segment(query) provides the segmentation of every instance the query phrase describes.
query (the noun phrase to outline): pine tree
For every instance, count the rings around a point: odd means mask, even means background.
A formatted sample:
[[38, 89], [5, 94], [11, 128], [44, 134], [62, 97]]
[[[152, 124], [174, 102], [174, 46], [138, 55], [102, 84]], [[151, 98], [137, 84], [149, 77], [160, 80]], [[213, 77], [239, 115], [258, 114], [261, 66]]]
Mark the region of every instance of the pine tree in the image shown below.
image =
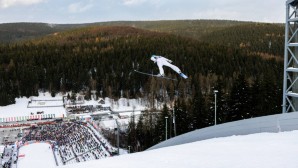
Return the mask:
[[136, 128], [136, 137], [138, 146], [137, 147], [137, 151], [143, 151], [146, 144], [145, 145], [145, 140], [146, 136], [145, 138], [146, 134], [145, 136], [146, 131], [143, 120], [144, 120], [143, 115], [140, 115]]
[[137, 150], [138, 145], [137, 138], [136, 125], [135, 121], [135, 117], [136, 116], [132, 115], [130, 121], [128, 125], [128, 131], [127, 129], [128, 135], [128, 146], [131, 146], [131, 152], [136, 152]]
[[180, 99], [176, 101], [174, 106], [175, 110], [176, 118], [175, 123], [176, 121], [176, 129], [177, 135], [179, 135], [187, 132], [191, 130], [192, 126], [191, 127], [191, 122], [188, 122], [191, 120], [190, 116], [190, 112], [188, 110], [184, 99]]
[[262, 82], [260, 78], [256, 78], [254, 81], [254, 82], [251, 89], [252, 106], [251, 107], [251, 117], [255, 117], [262, 116], [265, 108], [266, 106], [264, 102], [264, 98], [265, 94], [263, 89], [261, 89], [261, 86]]
[[205, 101], [201, 91], [201, 87], [199, 81], [195, 81], [194, 84], [194, 96], [192, 102], [192, 118], [193, 128], [191, 129], [197, 129], [205, 127], [207, 124], [205, 123], [206, 113], [207, 112], [205, 108]]
[[227, 97], [224, 92], [223, 87], [224, 89], [224, 84], [220, 77], [218, 79], [216, 85], [214, 89], [218, 91], [216, 94], [217, 98], [217, 124], [225, 123], [227, 119], [227, 112], [229, 109], [227, 99]]
[[272, 76], [266, 76], [268, 75], [264, 76], [264, 80], [261, 86], [261, 91], [264, 92], [263, 98], [264, 100], [264, 104], [261, 106], [267, 108], [263, 108], [263, 115], [267, 115], [280, 113], [281, 111], [281, 88], [277, 86], [272, 78]]
[[[169, 131], [168, 130], [165, 130], [166, 124], [166, 119], [164, 118], [168, 117], [167, 122], [169, 121], [169, 117], [168, 108], [166, 104], [164, 104], [163, 107], [163, 109], [161, 113], [158, 117], [157, 122], [155, 128], [155, 143], [158, 143], [164, 140], [165, 140], [166, 131], [169, 133]], [[169, 128], [169, 123], [168, 126]]]
[[227, 119], [229, 121], [234, 121], [243, 119], [248, 118], [249, 115], [250, 117], [251, 100], [249, 94], [249, 87], [244, 77], [241, 73], [233, 84], [233, 88], [232, 88], [230, 97], [229, 102], [230, 110], [228, 114]]
[[155, 144], [155, 127], [157, 122], [157, 118], [155, 113], [148, 111], [146, 111], [143, 113], [144, 117], [144, 123], [145, 127], [144, 134], [144, 149], [146, 149], [150, 147]]

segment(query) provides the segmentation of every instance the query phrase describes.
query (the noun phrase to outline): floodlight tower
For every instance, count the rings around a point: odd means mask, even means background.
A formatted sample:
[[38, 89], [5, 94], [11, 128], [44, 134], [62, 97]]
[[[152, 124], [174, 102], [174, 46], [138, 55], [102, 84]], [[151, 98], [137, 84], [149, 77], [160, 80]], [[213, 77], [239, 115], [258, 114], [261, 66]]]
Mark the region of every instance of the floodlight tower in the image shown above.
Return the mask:
[[286, 3], [286, 12], [285, 35], [285, 42], [284, 65], [284, 71], [283, 92], [283, 105], [282, 112], [285, 113], [298, 111], [298, 0], [287, 0]]

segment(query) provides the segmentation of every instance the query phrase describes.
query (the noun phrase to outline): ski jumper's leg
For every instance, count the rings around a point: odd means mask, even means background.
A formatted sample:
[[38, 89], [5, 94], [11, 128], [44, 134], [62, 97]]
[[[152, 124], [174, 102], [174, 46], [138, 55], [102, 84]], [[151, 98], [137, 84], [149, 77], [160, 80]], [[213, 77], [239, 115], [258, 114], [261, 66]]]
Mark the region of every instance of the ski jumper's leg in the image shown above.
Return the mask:
[[166, 66], [170, 67], [172, 69], [179, 74], [180, 72], [181, 74], [181, 71], [177, 66], [173, 65], [168, 62], [165, 61], [163, 65]]
[[161, 75], [164, 75], [163, 64], [163, 62], [157, 61], [157, 64]]

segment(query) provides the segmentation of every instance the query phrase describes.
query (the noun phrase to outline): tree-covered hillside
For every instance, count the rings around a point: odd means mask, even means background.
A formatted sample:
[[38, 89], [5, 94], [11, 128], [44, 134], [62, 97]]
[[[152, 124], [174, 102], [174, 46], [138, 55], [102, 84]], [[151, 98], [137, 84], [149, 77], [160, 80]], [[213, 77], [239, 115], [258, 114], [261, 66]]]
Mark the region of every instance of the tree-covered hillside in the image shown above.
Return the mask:
[[53, 29], [49, 24], [39, 23], [7, 23], [5, 24], [0, 24], [0, 41], [3, 43], [11, 42], [15, 42], [21, 40], [39, 37], [45, 35], [45, 34], [49, 34], [54, 32], [58, 30], [57, 29]]
[[[13, 43], [0, 43], [0, 106], [14, 103], [16, 97], [37, 95], [38, 91], [50, 91], [54, 97], [56, 93], [69, 91], [86, 93], [86, 100], [90, 98], [91, 90], [96, 90], [99, 95], [103, 97], [118, 98], [122, 95], [127, 98], [136, 98], [140, 97], [150, 102], [152, 108], [156, 99], [161, 103], [171, 104], [175, 109], [177, 129], [177, 135], [214, 124], [214, 90], [218, 90], [217, 97], [217, 123], [221, 123], [259, 116], [280, 113], [281, 109], [283, 64], [281, 56], [283, 50], [280, 42], [282, 38], [281, 26], [268, 24], [231, 25], [226, 22], [226, 26], [211, 28], [197, 36], [192, 37], [181, 34], [192, 31], [172, 31], [166, 28], [162, 31], [142, 29], [130, 26], [91, 26], [54, 32], [42, 37]], [[161, 141], [164, 136], [164, 116], [172, 116], [167, 106], [165, 106], [159, 117], [150, 118], [150, 112], [145, 112], [137, 124], [131, 123], [129, 127], [128, 143], [134, 152], [146, 148]], [[168, 67], [164, 68], [167, 76], [177, 79], [177, 82], [134, 73], [134, 69], [150, 73], [158, 74], [158, 68], [150, 59], [151, 54], [162, 55], [172, 60], [190, 79], [184, 80]], [[270, 48], [267, 41], [271, 41]]]
[[162, 32], [190, 38], [217, 45], [226, 45], [235, 48], [240, 48], [245, 49], [251, 53], [256, 54], [264, 58], [269, 58], [273, 56], [282, 56], [284, 44], [284, 25], [280, 24], [257, 23], [249, 22], [232, 21], [224, 20], [164, 20], [162, 21], [124, 21], [104, 22], [80, 24], [57, 24], [35, 23], [14, 23], [0, 24], [0, 43], [9, 42], [14, 42], [39, 37], [56, 33], [60, 33], [66, 30], [70, 30], [76, 28], [80, 28], [92, 26], [128, 26], [158, 32]]
[[94, 23], [78, 24], [58, 24], [36, 23], [12, 23], [0, 24], [0, 32], [2, 32], [0, 35], [0, 42], [13, 42], [30, 38], [42, 36], [75, 28], [79, 28], [91, 26], [127, 26], [139, 28], [153, 31], [169, 33], [198, 39], [202, 36], [222, 29], [238, 25], [246, 24], [247, 22], [232, 21], [220, 20], [171, 20], [165, 20], [161, 21], [125, 21], [103, 22]]
[[212, 33], [203, 35], [200, 39], [202, 41], [218, 45], [224, 45], [243, 49], [241, 50], [246, 50], [251, 53], [256, 53], [261, 56], [274, 56], [283, 57], [284, 47], [284, 26], [277, 24], [253, 23], [245, 24], [230, 27], [222, 29], [218, 31], [213, 31]]
[[[127, 97], [133, 97], [142, 94], [138, 91], [142, 88], [147, 94], [155, 91], [157, 95], [159, 88], [167, 89], [169, 93], [174, 93], [173, 89], [180, 90], [182, 96], [192, 95], [193, 82], [200, 81], [204, 94], [210, 93], [218, 80], [222, 80], [222, 87], [227, 93], [231, 90], [233, 81], [237, 78], [239, 74], [244, 74], [246, 79], [248, 79], [251, 85], [256, 78], [262, 79], [266, 76], [270, 76], [275, 84], [281, 81], [282, 71], [282, 63], [273, 59], [267, 60], [263, 60], [258, 57], [253, 55], [248, 56], [239, 49], [231, 47], [221, 46], [200, 42], [194, 39], [181, 37], [164, 33], [160, 33], [128, 27], [96, 27], [98, 26], [67, 31], [69, 32], [58, 33], [35, 40], [31, 40], [27, 42], [1, 45], [0, 50], [0, 55], [1, 69], [0, 74], [2, 81], [1, 94], [8, 97], [29, 96], [37, 93], [39, 89], [48, 90], [52, 92], [89, 90], [91, 89], [102, 90], [105, 96], [119, 97], [120, 90], [125, 91]], [[150, 77], [134, 74], [132, 70], [137, 69], [147, 72], [158, 72], [157, 67], [151, 62], [149, 58], [151, 54], [163, 55], [173, 60], [175, 64], [181, 68], [190, 78], [189, 80], [182, 80], [174, 73], [166, 68], [166, 74], [171, 77], [178, 78], [180, 82], [175, 83], [168, 81], [163, 81], [161, 86], [161, 81]], [[2, 106], [14, 100], [2, 98], [1, 101]]]
[[0, 43], [4, 43], [15, 42], [31, 39], [51, 34], [57, 32], [61, 32], [67, 30], [69, 30], [75, 28], [86, 27], [90, 25], [91, 24], [58, 24], [38, 23], [32, 23], [22, 22], [20, 23], [6, 23], [0, 24]]

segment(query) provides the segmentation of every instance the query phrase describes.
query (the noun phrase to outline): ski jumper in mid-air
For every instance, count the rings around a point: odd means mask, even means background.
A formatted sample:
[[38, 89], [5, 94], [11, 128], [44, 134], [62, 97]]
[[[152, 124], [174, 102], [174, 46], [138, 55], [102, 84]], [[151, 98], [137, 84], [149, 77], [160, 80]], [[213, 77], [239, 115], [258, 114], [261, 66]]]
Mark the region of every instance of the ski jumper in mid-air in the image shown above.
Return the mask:
[[185, 75], [184, 75], [178, 67], [172, 64], [171, 65], [172, 61], [164, 57], [155, 55], [153, 55], [152, 54], [151, 59], [155, 64], [156, 62], [160, 72], [158, 75], [159, 76], [164, 77], [164, 73], [163, 66], [166, 66], [171, 68], [172, 69], [182, 77], [186, 79], [189, 78]]

